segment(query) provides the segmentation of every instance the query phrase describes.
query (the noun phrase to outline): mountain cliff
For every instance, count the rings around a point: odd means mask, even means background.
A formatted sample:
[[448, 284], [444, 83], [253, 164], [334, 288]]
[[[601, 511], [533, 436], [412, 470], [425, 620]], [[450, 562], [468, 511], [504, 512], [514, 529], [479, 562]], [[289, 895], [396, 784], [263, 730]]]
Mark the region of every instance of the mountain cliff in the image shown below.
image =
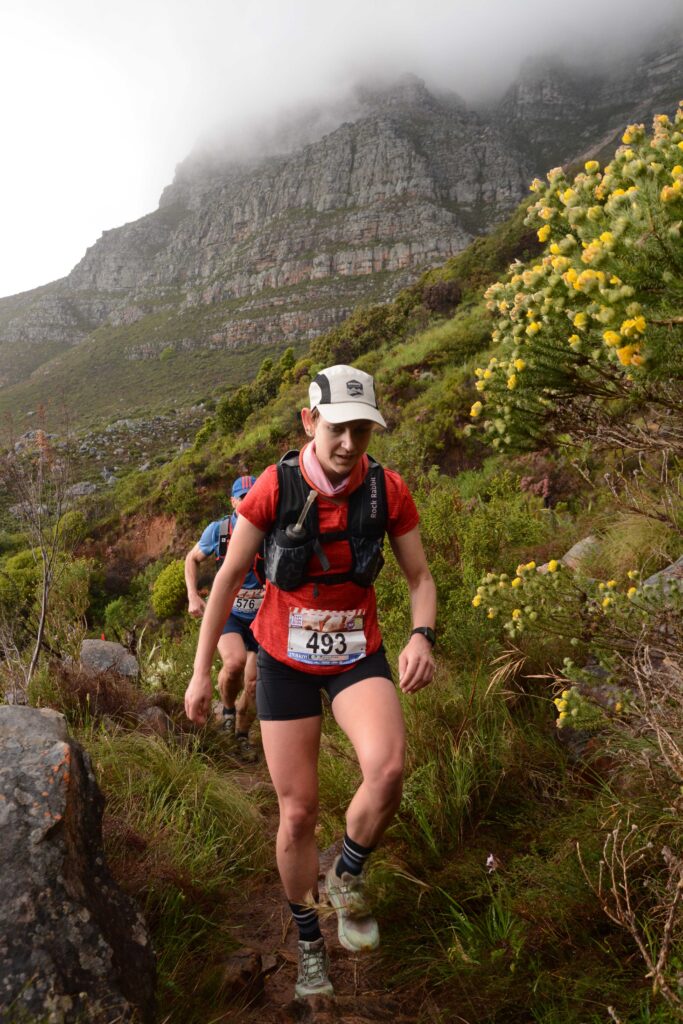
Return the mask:
[[256, 154], [227, 145], [210, 155], [195, 153], [181, 164], [153, 214], [103, 234], [65, 279], [0, 302], [0, 408], [29, 409], [48, 391], [70, 395], [75, 380], [87, 381], [91, 413], [106, 416], [137, 403], [172, 405], [197, 399], [228, 379], [238, 384], [269, 349], [310, 339], [341, 320], [356, 304], [386, 300], [424, 267], [440, 263], [501, 221], [526, 193], [531, 178], [611, 142], [620, 125], [672, 109], [683, 92], [683, 49], [678, 38], [662, 49], [603, 72], [582, 72], [553, 58], [528, 63], [499, 103], [475, 110], [454, 94], [434, 94], [418, 79], [409, 75], [390, 87], [364, 87], [355, 93], [346, 119], [319, 119], [326, 129], [316, 132], [313, 121], [288, 135], [287, 143]]

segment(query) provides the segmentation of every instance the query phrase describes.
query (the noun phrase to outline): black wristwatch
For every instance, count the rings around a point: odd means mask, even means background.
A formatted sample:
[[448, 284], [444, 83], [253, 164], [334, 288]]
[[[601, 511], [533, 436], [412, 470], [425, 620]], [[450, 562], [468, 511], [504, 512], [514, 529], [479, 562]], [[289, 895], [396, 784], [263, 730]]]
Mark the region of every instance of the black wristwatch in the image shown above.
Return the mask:
[[424, 635], [433, 647], [436, 642], [436, 636], [435, 631], [430, 627], [423, 626], [412, 629], [410, 636], [411, 635], [418, 634]]

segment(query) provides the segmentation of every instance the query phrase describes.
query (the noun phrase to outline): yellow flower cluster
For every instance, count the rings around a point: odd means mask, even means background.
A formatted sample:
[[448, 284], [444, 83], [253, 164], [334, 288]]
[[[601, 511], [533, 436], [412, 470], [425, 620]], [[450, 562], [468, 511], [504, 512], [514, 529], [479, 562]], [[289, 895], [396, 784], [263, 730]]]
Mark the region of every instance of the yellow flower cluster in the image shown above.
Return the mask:
[[643, 124], [634, 124], [628, 126], [622, 137], [622, 142], [627, 145], [630, 145], [635, 142], [641, 141], [645, 133], [645, 129]]
[[[539, 613], [532, 603], [534, 590], [543, 585], [543, 576], [537, 573], [536, 562], [532, 560], [517, 566], [516, 575], [511, 579], [504, 573], [499, 575], [488, 573], [477, 588], [477, 592], [472, 599], [473, 607], [480, 607], [486, 599], [489, 603], [487, 609], [487, 618], [494, 619], [501, 609], [519, 601], [518, 607], [509, 607], [509, 617], [503, 624], [504, 628], [512, 633], [522, 632], [526, 626], [533, 624], [539, 618]], [[556, 573], [560, 563], [555, 560], [552, 572]]]
[[644, 334], [646, 329], [646, 319], [641, 315], [630, 319], [624, 320], [620, 329], [621, 333], [624, 337], [631, 338], [631, 337]]
[[581, 261], [586, 264], [596, 264], [604, 260], [609, 253], [614, 247], [614, 237], [611, 232], [605, 231], [599, 237], [587, 242], [582, 243]]
[[[640, 336], [644, 334], [646, 329], [646, 319], [640, 315], [623, 321], [619, 331], [607, 330], [602, 334], [605, 345], [616, 349], [617, 358], [622, 366], [641, 366], [644, 361], [641, 353]], [[623, 344], [624, 339], [634, 339], [629, 343]]]
[[[472, 418], [481, 418], [495, 448], [505, 443], [535, 418], [546, 423], [561, 395], [590, 383], [590, 367], [603, 365], [626, 392], [635, 379], [634, 370], [648, 366], [649, 347], [658, 340], [657, 331], [647, 325], [657, 317], [639, 303], [636, 288], [641, 278], [633, 266], [644, 261], [644, 245], [653, 248], [652, 207], [666, 186], [666, 197], [680, 194], [683, 187], [683, 104], [673, 119], [661, 117], [655, 121], [652, 138], [648, 138], [643, 125], [629, 125], [623, 135], [623, 145], [603, 169], [597, 160], [589, 160], [572, 180], [559, 167], [551, 170], [544, 181], [536, 178], [529, 187], [534, 197], [528, 210], [527, 223], [535, 227], [545, 250], [530, 264], [512, 263], [507, 278], [486, 291], [487, 307], [494, 316], [493, 340], [498, 347], [496, 364], [477, 371], [476, 390], [487, 397], [482, 409], [474, 404]], [[683, 234], [683, 218], [662, 200], [654, 212], [661, 235], [673, 238]]]
[[[553, 702], [555, 705], [559, 713], [556, 722], [557, 726], [560, 727], [564, 724], [570, 713], [570, 700], [572, 696], [571, 690], [567, 689], [562, 691], [561, 696], [555, 698]], [[574, 709], [574, 715], [578, 712]]]
[[[622, 587], [616, 578], [596, 582], [591, 586], [584, 583], [577, 589], [573, 579], [574, 573], [568, 572], [561, 560], [552, 557], [539, 572], [535, 560], [519, 564], [512, 579], [505, 574], [488, 573], [482, 580], [472, 600], [472, 606], [486, 608], [490, 620], [504, 611], [503, 628], [512, 636], [531, 628], [542, 617], [539, 626], [551, 621], [555, 627], [561, 620], [572, 645], [576, 646], [580, 642], [573, 633], [574, 623], [577, 617], [576, 604], [578, 599], [589, 615], [610, 617], [624, 615], [628, 607], [641, 593], [639, 586]], [[628, 575], [631, 582], [639, 578], [638, 571], [632, 570]], [[683, 585], [680, 593], [683, 599]]]
[[[677, 164], [672, 168], [671, 172], [672, 184], [664, 185], [660, 193], [660, 198], [663, 202], [668, 203], [681, 198], [683, 195], [683, 165]], [[680, 142], [679, 147], [683, 149]]]
[[559, 729], [568, 726], [576, 726], [580, 724], [578, 720], [580, 715], [584, 713], [587, 706], [586, 701], [577, 687], [573, 686], [572, 687], [563, 689], [560, 695], [552, 700], [558, 712], [555, 724]]

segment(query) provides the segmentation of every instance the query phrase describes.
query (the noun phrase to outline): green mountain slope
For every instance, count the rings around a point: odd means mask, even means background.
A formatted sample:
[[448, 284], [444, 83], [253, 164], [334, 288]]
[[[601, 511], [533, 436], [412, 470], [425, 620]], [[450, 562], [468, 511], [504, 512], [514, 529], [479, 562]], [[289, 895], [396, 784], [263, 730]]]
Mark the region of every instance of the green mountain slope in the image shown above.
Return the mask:
[[[474, 111], [455, 95], [430, 92], [423, 82], [409, 75], [387, 87], [360, 88], [345, 107], [321, 115], [319, 129], [303, 123], [254, 155], [236, 159], [234, 149], [193, 155], [182, 163], [154, 213], [104, 233], [65, 279], [23, 295], [0, 300], [0, 412], [11, 412], [20, 429], [25, 415], [58, 395], [70, 402], [72, 422], [93, 424], [125, 411], [125, 394], [132, 409], [156, 413], [212, 396], [215, 377], [241, 383], [264, 355], [293, 345], [298, 352], [313, 338], [342, 321], [356, 307], [389, 300], [426, 268], [438, 264], [505, 219], [523, 196], [529, 178], [605, 143], [626, 117], [646, 118], [669, 103], [683, 80], [680, 37], [674, 32], [630, 61], [591, 72], [568, 67], [559, 58], [530, 62], [499, 103]], [[111, 387], [104, 391], [98, 379], [107, 375]]]
[[[298, 417], [312, 373], [327, 364], [347, 360], [373, 373], [390, 430], [374, 435], [371, 453], [406, 476], [417, 500], [424, 543], [439, 595], [438, 674], [433, 685], [403, 704], [409, 738], [402, 809], [373, 859], [371, 879], [382, 930], [382, 956], [359, 965], [332, 958], [341, 1007], [360, 1020], [466, 1021], [493, 1024], [669, 1024], [682, 1018], [679, 976], [683, 961], [681, 783], [683, 768], [683, 582], [680, 565], [656, 576], [683, 554], [681, 357], [683, 330], [683, 107], [675, 119], [659, 118], [652, 135], [632, 126], [613, 161], [534, 184], [534, 196], [502, 228], [400, 293], [393, 302], [357, 310], [342, 324], [313, 341], [304, 355], [265, 361], [246, 387], [228, 388], [188, 450], [154, 472], [132, 473], [96, 501], [80, 555], [106, 551], [108, 577], [92, 575], [91, 628], [124, 637], [141, 635], [142, 693], [175, 712], [174, 742], [142, 742], [129, 725], [134, 699], [87, 691], [62, 668], [45, 667], [33, 695], [65, 709], [95, 756], [114, 825], [108, 850], [115, 872], [147, 909], [160, 953], [160, 1007], [168, 1021], [194, 1024], [238, 1012], [213, 968], [230, 941], [244, 941], [245, 916], [225, 879], [225, 835], [234, 836], [234, 814], [209, 799], [196, 811], [197, 794], [216, 792], [215, 770], [244, 787], [263, 836], [276, 812], [273, 794], [245, 773], [216, 733], [189, 734], [179, 707], [196, 644], [196, 624], [185, 615], [181, 560], [207, 520], [224, 511], [229, 484], [236, 474], [261, 470], [302, 439]], [[293, 980], [291, 952], [278, 915], [276, 930], [267, 928], [280, 887], [258, 848], [229, 864], [249, 893], [249, 923], [280, 960], [260, 1005], [239, 1010], [253, 1024], [283, 1020]], [[345, 741], [328, 715], [320, 758], [320, 847], [329, 847], [343, 832], [343, 809], [358, 780]], [[409, 599], [391, 553], [377, 584], [382, 633], [393, 661], [409, 634]], [[15, 577], [29, 618], [31, 559], [20, 538], [6, 538], [0, 580]], [[168, 545], [150, 561], [141, 540], [162, 522]], [[67, 590], [62, 608], [78, 606]], [[52, 647], [65, 643], [53, 626]]]

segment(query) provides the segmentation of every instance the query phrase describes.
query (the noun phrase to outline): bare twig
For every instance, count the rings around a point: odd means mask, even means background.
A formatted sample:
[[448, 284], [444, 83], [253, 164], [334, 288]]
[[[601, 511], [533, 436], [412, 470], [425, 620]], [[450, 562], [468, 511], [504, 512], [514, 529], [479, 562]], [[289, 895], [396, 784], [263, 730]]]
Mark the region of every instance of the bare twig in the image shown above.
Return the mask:
[[659, 937], [659, 951], [655, 958], [652, 951], [656, 944], [650, 935], [646, 936], [641, 925], [634, 900], [633, 885], [636, 869], [644, 864], [652, 844], [641, 841], [639, 829], [633, 824], [626, 828], [621, 818], [616, 826], [606, 837], [599, 867], [597, 883], [593, 881], [584, 863], [578, 841], [576, 846], [580, 867], [589, 886], [607, 917], [630, 934], [647, 968], [646, 977], [652, 979], [653, 991], [661, 994], [679, 1019], [683, 1019], [683, 1000], [666, 977], [675, 926], [680, 923], [679, 907], [683, 890], [683, 862], [666, 847], [662, 853], [669, 875], [667, 891], [672, 893], [668, 907], [663, 907], [660, 902], [650, 908], [649, 919], [656, 920], [664, 908], [666, 915]]

